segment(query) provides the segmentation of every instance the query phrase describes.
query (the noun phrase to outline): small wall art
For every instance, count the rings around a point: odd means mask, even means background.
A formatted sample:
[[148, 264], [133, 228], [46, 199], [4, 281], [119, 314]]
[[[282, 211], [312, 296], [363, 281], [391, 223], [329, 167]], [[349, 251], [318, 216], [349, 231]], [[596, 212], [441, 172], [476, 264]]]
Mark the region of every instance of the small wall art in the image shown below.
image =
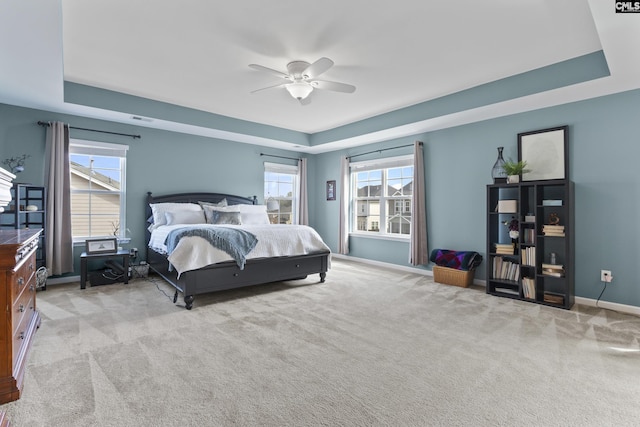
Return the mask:
[[336, 182], [335, 180], [331, 180], [326, 182], [326, 200], [336, 200]]

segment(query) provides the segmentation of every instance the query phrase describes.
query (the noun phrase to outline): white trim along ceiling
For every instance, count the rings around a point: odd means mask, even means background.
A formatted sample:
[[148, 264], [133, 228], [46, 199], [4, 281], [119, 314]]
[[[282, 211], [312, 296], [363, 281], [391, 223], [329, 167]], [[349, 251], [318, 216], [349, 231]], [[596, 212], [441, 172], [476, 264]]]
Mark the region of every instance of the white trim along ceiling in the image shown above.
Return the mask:
[[[126, 0], [31, 0], [27, 2], [0, 0], [0, 103], [48, 111], [290, 150], [302, 153], [322, 153], [640, 88], [640, 55], [634, 47], [640, 36], [640, 13], [616, 13], [616, 2], [608, 0], [502, 0], [445, 2], [408, 0], [363, 2], [288, 0], [269, 3], [259, 0], [237, 2]], [[321, 78], [355, 85], [355, 93], [313, 90], [310, 105], [301, 105], [281, 88], [250, 92], [279, 82], [278, 77], [248, 67], [251, 63], [286, 72], [287, 62], [299, 60], [311, 63], [326, 56], [335, 63]], [[545, 74], [538, 71], [601, 53], [606, 72], [571, 81], [574, 73]], [[440, 110], [430, 107], [452, 95], [468, 92], [466, 99], [480, 99], [477, 88], [485, 88], [483, 101]], [[520, 77], [518, 88], [533, 87], [529, 92], [514, 91], [497, 98], [499, 85]], [[549, 87], [535, 87], [535, 80], [559, 80]], [[85, 99], [102, 99], [101, 103], [83, 100], [77, 93], [90, 91]], [[587, 75], [594, 67], [582, 68]], [[171, 116], [159, 113], [171, 109]]]

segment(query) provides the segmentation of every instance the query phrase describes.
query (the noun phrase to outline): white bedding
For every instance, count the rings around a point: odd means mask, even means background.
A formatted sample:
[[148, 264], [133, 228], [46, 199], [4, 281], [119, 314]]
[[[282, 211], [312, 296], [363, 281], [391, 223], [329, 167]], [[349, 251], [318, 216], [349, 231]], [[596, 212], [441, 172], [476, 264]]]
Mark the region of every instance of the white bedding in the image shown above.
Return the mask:
[[[256, 247], [248, 254], [247, 259], [300, 255], [321, 252], [330, 251], [329, 247], [324, 243], [318, 233], [310, 226], [282, 224], [270, 224], [268, 225], [224, 225], [230, 228], [240, 228], [254, 234], [258, 241]], [[184, 272], [201, 268], [211, 264], [234, 260], [225, 252], [217, 249], [204, 239], [196, 236], [181, 238], [174, 251], [168, 256], [168, 260], [179, 274]], [[149, 247], [160, 253], [166, 254], [165, 239], [170, 231], [185, 226], [183, 225], [163, 225], [152, 231], [149, 243]]]

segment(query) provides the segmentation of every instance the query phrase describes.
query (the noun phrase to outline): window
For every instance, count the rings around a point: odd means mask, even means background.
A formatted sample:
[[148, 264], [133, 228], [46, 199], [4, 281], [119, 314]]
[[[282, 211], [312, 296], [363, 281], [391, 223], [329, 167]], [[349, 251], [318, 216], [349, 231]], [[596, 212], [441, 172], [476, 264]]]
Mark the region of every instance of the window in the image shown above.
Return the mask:
[[71, 140], [70, 144], [71, 204], [71, 214], [72, 234], [74, 241], [83, 241], [88, 238], [116, 236], [122, 239], [127, 237], [125, 219], [125, 189], [126, 153], [129, 146], [123, 145], [102, 143], [89, 141]]
[[413, 185], [413, 156], [404, 156], [378, 160], [350, 163], [351, 170], [353, 219], [352, 223], [355, 227], [352, 232], [363, 234], [393, 236], [408, 238], [410, 234], [412, 193]]
[[298, 224], [297, 201], [299, 197], [298, 178], [298, 167], [294, 166], [279, 164], [265, 162], [264, 185], [264, 198], [271, 224]]

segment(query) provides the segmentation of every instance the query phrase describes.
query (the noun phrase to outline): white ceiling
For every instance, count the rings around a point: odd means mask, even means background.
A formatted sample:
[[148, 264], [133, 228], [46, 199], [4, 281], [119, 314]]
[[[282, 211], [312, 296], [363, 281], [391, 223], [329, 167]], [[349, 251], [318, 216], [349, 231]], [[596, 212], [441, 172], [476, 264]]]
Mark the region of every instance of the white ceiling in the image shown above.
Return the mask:
[[[612, 73], [610, 77], [505, 102], [387, 131], [350, 142], [355, 145], [384, 137], [477, 120], [640, 87], [638, 53], [626, 49], [631, 40], [640, 41], [640, 14], [615, 14], [613, 2], [602, 0], [463, 0], [452, 2], [419, 0], [371, 1], [246, 0], [230, 2], [203, 0], [166, 1], [150, 0], [32, 0], [28, 2], [0, 0], [0, 54], [4, 65], [0, 69], [0, 102], [122, 122], [127, 122], [135, 111], [108, 111], [64, 103], [62, 80], [84, 84], [222, 115], [311, 134], [333, 128], [603, 49]], [[282, 88], [250, 94], [253, 90], [278, 83], [278, 78], [247, 67], [252, 62], [283, 71], [292, 59], [312, 62], [325, 55], [336, 63], [321, 78], [355, 85], [358, 89], [352, 94], [314, 90], [311, 104], [303, 107]], [[206, 135], [209, 130], [158, 120], [143, 125]], [[250, 143], [245, 134], [227, 138]], [[277, 141], [260, 141], [264, 145], [278, 146]]]

